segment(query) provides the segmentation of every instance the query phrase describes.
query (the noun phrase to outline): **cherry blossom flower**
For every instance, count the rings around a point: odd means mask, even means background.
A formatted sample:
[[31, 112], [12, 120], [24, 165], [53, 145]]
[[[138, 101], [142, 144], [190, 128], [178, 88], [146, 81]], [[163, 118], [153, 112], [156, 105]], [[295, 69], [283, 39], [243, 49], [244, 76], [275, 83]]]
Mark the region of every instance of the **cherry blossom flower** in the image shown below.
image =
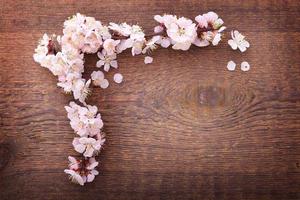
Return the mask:
[[[69, 169], [65, 169], [64, 172], [70, 175], [70, 180], [71, 178], [72, 182], [82, 185], [83, 185], [87, 182], [91, 182], [94, 180], [95, 176], [99, 174], [99, 172], [95, 169], [98, 165], [99, 163], [94, 159], [96, 158], [92, 157], [88, 159], [78, 160], [71, 156], [68, 157], [68, 158], [70, 162], [69, 167]], [[74, 167], [74, 162], [76, 165], [75, 169]]]
[[203, 16], [207, 21], [208, 25], [212, 26], [215, 30], [216, 29], [220, 28], [223, 24], [224, 23], [222, 19], [218, 17], [218, 15], [214, 12], [211, 11], [205, 14], [203, 14]]
[[231, 48], [235, 50], [238, 49], [242, 52], [245, 52], [250, 46], [249, 42], [245, 40], [245, 36], [240, 33], [236, 30], [235, 31], [231, 31], [231, 35], [232, 39], [228, 40], [228, 44], [232, 47]]
[[110, 23], [109, 28], [111, 30], [115, 33], [114, 34], [127, 37], [126, 39], [122, 39], [116, 48], [116, 52], [119, 53], [129, 48], [133, 48], [131, 50], [133, 56], [142, 53], [142, 51], [145, 41], [145, 35], [143, 31], [140, 26], [136, 25], [132, 25], [132, 26], [125, 23], [120, 24]]
[[120, 40], [118, 40], [108, 39], [104, 41], [103, 47], [107, 54], [108, 55], [112, 55], [116, 53], [116, 47], [120, 42]]
[[95, 18], [91, 17], [87, 17], [78, 13], [76, 15], [72, 16], [69, 20], [65, 21], [64, 26], [63, 32], [64, 34], [61, 39], [62, 45], [62, 46], [66, 44], [71, 44], [75, 49], [79, 49], [83, 52], [88, 53], [93, 53], [97, 52], [103, 42], [102, 39], [100, 32], [104, 29], [100, 21], [96, 21]]
[[71, 126], [78, 135], [82, 137], [93, 136], [97, 135], [97, 134], [101, 133], [101, 129], [103, 126], [103, 122], [99, 113], [97, 114], [98, 110], [96, 106], [86, 105], [86, 107], [82, 107], [73, 102], [70, 102], [69, 106], [65, 106], [65, 108], [68, 114], [68, 118], [70, 119], [70, 124]]
[[198, 22], [197, 26], [198, 30], [202, 31], [206, 29], [208, 30], [200, 33], [202, 34], [198, 34], [198, 37], [194, 40], [193, 44], [197, 45], [195, 46], [203, 47], [207, 46], [211, 43], [210, 42], [215, 46], [221, 41], [222, 32], [226, 29], [226, 27], [222, 26], [224, 22], [221, 18], [219, 18], [217, 14], [213, 12], [209, 12], [203, 15], [199, 15], [194, 19]]
[[91, 157], [95, 154], [96, 154], [100, 151], [101, 147], [103, 144], [105, 140], [103, 141], [94, 139], [94, 138], [81, 137], [81, 138], [76, 137], [75, 139], [74, 137], [73, 144], [74, 148], [77, 152], [82, 153], [86, 157]]
[[167, 29], [167, 33], [170, 38], [171, 38], [173, 46], [172, 47], [173, 49], [180, 50], [188, 50], [192, 43], [195, 39], [197, 35], [196, 31], [196, 27], [194, 23], [189, 19], [182, 17], [181, 17], [174, 23], [170, 24], [169, 28]]
[[123, 81], [123, 77], [122, 74], [118, 73], [116, 73], [113, 78], [116, 83], [121, 83]]
[[250, 69], [250, 64], [248, 62], [244, 61], [241, 63], [241, 70], [244, 71], [249, 71]]
[[118, 68], [118, 65], [116, 59], [117, 58], [115, 53], [114, 53], [110, 55], [109, 56], [105, 50], [102, 50], [101, 54], [99, 51], [97, 54], [100, 59], [96, 64], [97, 67], [100, 68], [103, 66], [104, 67], [104, 71], [108, 72], [110, 68], [110, 67], [117, 68]]
[[74, 88], [72, 89], [74, 98], [79, 100], [80, 102], [84, 103], [86, 98], [90, 91], [89, 87], [91, 82], [90, 78], [86, 83], [84, 79], [77, 79], [75, 83], [74, 84]]
[[145, 41], [144, 39], [142, 40], [131, 40], [132, 42], [132, 49], [131, 51], [133, 56], [143, 53], [142, 52]]

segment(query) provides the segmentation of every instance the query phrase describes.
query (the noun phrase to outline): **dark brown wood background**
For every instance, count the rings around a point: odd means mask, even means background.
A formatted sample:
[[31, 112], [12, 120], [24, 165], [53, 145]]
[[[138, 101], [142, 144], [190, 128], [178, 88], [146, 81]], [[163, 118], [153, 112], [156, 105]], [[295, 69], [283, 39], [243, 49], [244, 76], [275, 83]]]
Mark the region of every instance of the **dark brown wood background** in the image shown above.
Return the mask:
[[[300, 1], [278, 1], [257, 0], [249, 1], [229, 0], [207, 1], [168, 1], [128, 0], [92, 1], [62, 0], [41, 1], [24, 0], [18, 1], [0, 0], [0, 115], [1, 119], [0, 140], [0, 199], [151, 199], [250, 199], [257, 200], [270, 199], [300, 199], [300, 21]], [[231, 50], [227, 43], [228, 36], [218, 47], [210, 47], [203, 49], [193, 47], [187, 52], [180, 52], [169, 49], [159, 49], [154, 54], [154, 64], [144, 65], [142, 56], [133, 57], [127, 52], [119, 56], [119, 72], [124, 75], [124, 82], [120, 85], [114, 84], [112, 76], [116, 70], [112, 70], [108, 75], [111, 85], [107, 90], [94, 89], [87, 103], [98, 105], [104, 118], [107, 142], [100, 158], [100, 174], [94, 182], [83, 187], [70, 183], [63, 171], [67, 165], [67, 155], [76, 155], [71, 144], [74, 135], [63, 107], [72, 99], [56, 86], [56, 78], [33, 61], [32, 56], [38, 40], [44, 32], [61, 34], [64, 20], [77, 12], [92, 16], [105, 23], [112, 21], [119, 22], [139, 23], [149, 33], [154, 25], [153, 15], [169, 13], [192, 18], [210, 10], [217, 12], [224, 20], [229, 29], [236, 28], [247, 36], [251, 44], [251, 48], [243, 54]], [[229, 60], [234, 60], [238, 65], [245, 60], [251, 64], [251, 70], [246, 73], [238, 69], [233, 72], [227, 71], [226, 65]], [[96, 61], [95, 56], [87, 56], [87, 73], [91, 72]]]

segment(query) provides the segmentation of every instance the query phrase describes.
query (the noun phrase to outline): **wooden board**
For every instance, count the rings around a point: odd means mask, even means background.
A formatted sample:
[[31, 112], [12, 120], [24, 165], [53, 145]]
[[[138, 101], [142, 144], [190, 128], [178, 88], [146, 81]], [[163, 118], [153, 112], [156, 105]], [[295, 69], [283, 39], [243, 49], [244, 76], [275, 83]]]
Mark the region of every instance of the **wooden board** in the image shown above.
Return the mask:
[[[0, 138], [0, 199], [106, 199], [251, 199], [255, 200], [300, 199], [300, 12], [300, 4], [298, 0], [258, 1], [219, 0], [213, 1], [190, 1], [134, 0], [86, 1], [64, 0], [39, 1], [27, 0], [18, 1], [0, 0], [0, 115], [1, 119]], [[110, 88], [103, 90], [94, 88], [88, 103], [99, 106], [104, 120], [107, 137], [105, 148], [100, 157], [100, 174], [94, 182], [83, 187], [70, 183], [63, 171], [67, 165], [67, 155], [76, 155], [70, 142], [74, 136], [63, 108], [72, 98], [64, 94], [62, 89], [56, 87], [56, 78], [33, 61], [32, 56], [38, 40], [44, 32], [61, 34], [64, 20], [77, 12], [95, 17], [105, 23], [112, 21], [118, 22], [139, 23], [148, 33], [156, 25], [152, 17], [156, 14], [170, 13], [191, 18], [211, 10], [217, 12], [223, 19], [228, 29], [237, 29], [246, 35], [251, 44], [251, 48], [243, 54], [231, 50], [227, 43], [228, 36], [218, 47], [199, 48], [193, 47], [187, 52], [180, 52], [169, 49], [161, 49], [154, 52], [154, 62], [150, 65], [144, 65], [142, 56], [132, 57], [129, 52], [120, 55], [118, 61], [120, 67], [118, 71], [124, 75], [124, 81], [121, 85], [113, 84], [112, 77], [116, 70], [109, 72]], [[86, 56], [87, 74], [95, 68], [96, 56]], [[232, 73], [226, 70], [228, 60], [234, 60], [238, 65], [238, 69]], [[251, 64], [251, 71], [244, 73], [239, 68], [239, 64], [245, 60]]]

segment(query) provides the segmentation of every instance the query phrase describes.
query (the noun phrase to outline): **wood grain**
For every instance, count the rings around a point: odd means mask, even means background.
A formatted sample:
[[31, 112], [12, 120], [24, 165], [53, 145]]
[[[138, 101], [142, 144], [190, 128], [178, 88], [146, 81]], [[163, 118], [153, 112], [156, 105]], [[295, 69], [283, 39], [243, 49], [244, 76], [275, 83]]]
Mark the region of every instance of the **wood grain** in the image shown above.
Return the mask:
[[[0, 138], [0, 199], [129, 199], [250, 199], [255, 200], [300, 199], [300, 26], [300, 4], [298, 0], [250, 1], [219, 0], [213, 1], [183, 0], [161, 1], [134, 0], [86, 1], [64, 0], [40, 1], [26, 0], [18, 1], [0, 0], [0, 115], [1, 119]], [[179, 52], [168, 49], [160, 49], [154, 53], [155, 62], [151, 65], [144, 65], [142, 57], [133, 57], [127, 52], [119, 56], [120, 73], [124, 74], [124, 81], [120, 86], [111, 81], [111, 85], [107, 90], [95, 89], [87, 102], [99, 106], [104, 119], [107, 136], [107, 143], [100, 157], [100, 174], [94, 182], [84, 187], [70, 184], [63, 170], [67, 165], [67, 155], [76, 155], [71, 145], [73, 135], [63, 107], [72, 99], [56, 87], [56, 79], [45, 69], [33, 62], [32, 55], [38, 40], [44, 32], [61, 34], [63, 21], [69, 16], [77, 12], [92, 16], [106, 23], [110, 21], [120, 22], [139, 23], [149, 33], [155, 24], [152, 18], [156, 14], [170, 13], [191, 18], [211, 10], [216, 11], [224, 20], [229, 29], [236, 28], [246, 35], [251, 43], [251, 48], [243, 54], [230, 50], [225, 39], [220, 46], [202, 49], [193, 47], [189, 52]], [[238, 65], [245, 60], [251, 64], [251, 70], [246, 73], [239, 70], [232, 72], [226, 71], [226, 65], [229, 60], [234, 60]], [[87, 74], [91, 72], [96, 61], [95, 56], [86, 56]], [[108, 73], [110, 81], [116, 71]]]

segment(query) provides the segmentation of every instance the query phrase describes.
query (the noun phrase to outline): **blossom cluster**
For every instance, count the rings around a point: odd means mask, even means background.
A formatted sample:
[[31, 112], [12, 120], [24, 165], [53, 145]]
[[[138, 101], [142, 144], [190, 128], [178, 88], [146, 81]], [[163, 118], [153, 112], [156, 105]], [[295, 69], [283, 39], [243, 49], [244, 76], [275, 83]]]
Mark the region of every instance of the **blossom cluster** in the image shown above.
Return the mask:
[[[172, 45], [172, 48], [178, 50], [188, 50], [192, 44], [201, 47], [207, 46], [210, 44], [217, 45], [221, 39], [222, 32], [225, 28], [223, 25], [223, 21], [214, 11], [195, 17], [195, 23], [191, 20], [184, 17], [178, 17], [174, 15], [157, 15], [153, 18], [160, 24], [154, 28], [154, 33], [150, 38], [146, 36], [141, 27], [137, 25], [109, 23], [108, 27], [91, 17], [84, 16], [78, 13], [64, 22], [63, 36], [49, 36], [45, 34], [39, 44], [35, 51], [34, 58], [36, 62], [40, 63], [42, 67], [48, 68], [54, 75], [58, 77], [58, 86], [63, 88], [66, 93], [73, 93], [74, 99], [84, 103], [86, 98], [90, 91], [89, 87], [92, 81], [95, 86], [99, 86], [104, 89], [108, 87], [109, 83], [102, 71], [107, 72], [112, 68], [118, 69], [117, 55], [127, 49], [131, 49], [132, 55], [149, 54], [159, 46], [166, 48]], [[99, 60], [95, 66], [101, 70], [94, 71], [91, 75], [91, 79], [85, 80], [82, 76], [84, 69], [84, 53], [97, 53]], [[145, 56], [145, 64], [153, 62], [153, 57]]]
[[[153, 62], [153, 58], [149, 55], [158, 47], [167, 48], [171, 45], [173, 49], [186, 51], [193, 45], [200, 47], [205, 47], [211, 44], [218, 45], [221, 40], [223, 32], [226, 28], [223, 24], [223, 20], [214, 12], [208, 12], [208, 13], [196, 16], [194, 21], [184, 17], [178, 17], [174, 15], [155, 15], [154, 19], [158, 24], [151, 35], [146, 35], [141, 27], [137, 25], [132, 25], [125, 23], [111, 23], [104, 25], [99, 21], [92, 17], [88, 17], [78, 13], [65, 21], [62, 36], [50, 35], [44, 34], [38, 45], [33, 56], [34, 60], [49, 71], [58, 78], [58, 86], [62, 88], [67, 93], [71, 93], [77, 103], [72, 101], [69, 105], [65, 107], [72, 128], [77, 135], [72, 142], [75, 151], [83, 155], [80, 160], [73, 157], [69, 156], [70, 166], [65, 171], [71, 178], [75, 182], [83, 186], [85, 182], [93, 181], [98, 172], [95, 168], [98, 164], [94, 158], [102, 148], [105, 141], [103, 131], [102, 133], [103, 122], [96, 106], [91, 106], [86, 103], [87, 96], [91, 92], [90, 88], [91, 84], [97, 87], [104, 89], [109, 86], [109, 82], [105, 77], [105, 73], [118, 68], [117, 55], [128, 49], [130, 49], [132, 55], [145, 55], [144, 62], [148, 64]], [[84, 68], [84, 54], [91, 54], [96, 53], [99, 59], [96, 64], [96, 70], [92, 72], [88, 80], [83, 78]], [[234, 48], [243, 51], [249, 46], [242, 35], [233, 32], [233, 40], [228, 43]], [[120, 84], [123, 80], [122, 74], [116, 72], [113, 81]]]
[[196, 23], [193, 23], [193, 21], [184, 17], [177, 18], [176, 16], [172, 15], [162, 15], [164, 16], [157, 15], [153, 18], [161, 25], [154, 27], [154, 32], [158, 33], [165, 32], [164, 36], [160, 36], [157, 43], [161, 44], [161, 46], [166, 48], [172, 44], [172, 48], [176, 50], [188, 50], [192, 44], [201, 47], [207, 46], [211, 44], [216, 45], [221, 41], [221, 33], [227, 28], [223, 24], [223, 19], [219, 18], [217, 14], [213, 12], [208, 12], [208, 13], [195, 17]]
[[79, 136], [74, 138], [72, 143], [75, 151], [82, 154], [84, 158], [82, 162], [86, 162], [86, 160], [93, 164], [87, 165], [83, 165], [87, 168], [81, 167], [79, 171], [79, 165], [75, 158], [69, 157], [71, 164], [68, 170], [64, 170], [73, 178], [71, 179], [82, 185], [86, 182], [91, 182], [98, 173], [94, 173], [93, 169], [99, 164], [95, 161], [95, 157], [100, 151], [105, 141], [105, 135], [101, 130], [103, 126], [103, 122], [96, 106], [87, 105], [85, 106], [80, 106], [74, 102], [70, 102], [69, 106], [65, 106], [69, 120], [70, 120], [70, 124], [75, 133]]
[[68, 157], [70, 163], [69, 164], [69, 169], [65, 169], [64, 172], [68, 174], [72, 182], [82, 185], [83, 185], [87, 182], [91, 182], [94, 180], [95, 176], [99, 174], [99, 172], [95, 169], [98, 165], [99, 164], [95, 159], [94, 157], [86, 159], [80, 160], [77, 159], [71, 156]]

